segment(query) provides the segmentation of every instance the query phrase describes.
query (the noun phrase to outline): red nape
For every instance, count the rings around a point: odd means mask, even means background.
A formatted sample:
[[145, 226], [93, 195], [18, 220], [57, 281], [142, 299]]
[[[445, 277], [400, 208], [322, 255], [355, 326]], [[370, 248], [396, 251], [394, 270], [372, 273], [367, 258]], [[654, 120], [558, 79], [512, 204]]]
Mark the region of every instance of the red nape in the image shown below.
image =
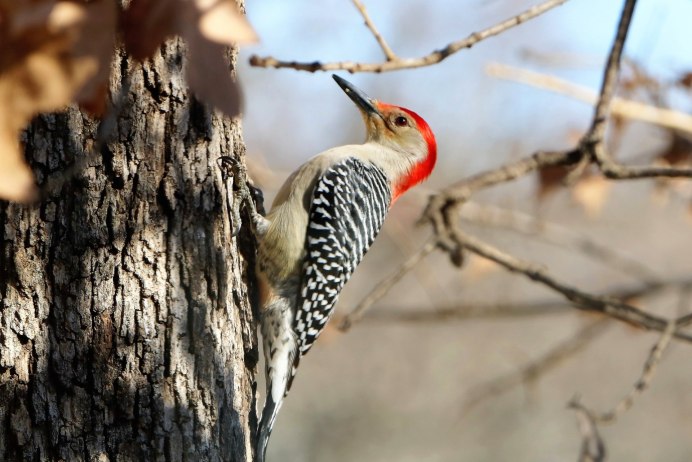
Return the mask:
[[431, 173], [435, 165], [437, 157], [437, 147], [435, 137], [432, 131], [426, 121], [416, 113], [403, 107], [398, 107], [409, 115], [415, 120], [417, 127], [427, 144], [428, 154], [424, 160], [414, 166], [407, 176], [394, 186], [392, 203], [402, 194], [407, 190], [426, 179]]

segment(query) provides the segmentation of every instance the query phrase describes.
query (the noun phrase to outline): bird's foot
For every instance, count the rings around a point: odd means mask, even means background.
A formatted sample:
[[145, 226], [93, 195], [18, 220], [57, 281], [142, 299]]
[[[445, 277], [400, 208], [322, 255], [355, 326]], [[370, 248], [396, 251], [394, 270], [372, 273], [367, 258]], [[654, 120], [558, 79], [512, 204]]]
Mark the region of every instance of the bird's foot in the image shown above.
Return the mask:
[[228, 189], [232, 196], [232, 224], [233, 222], [232, 236], [236, 236], [239, 232], [242, 226], [241, 215], [241, 209], [245, 204], [249, 207], [249, 211], [252, 221], [255, 226], [255, 230], [258, 230], [264, 220], [263, 194], [261, 190], [249, 184], [245, 165], [236, 158], [228, 156], [221, 156], [218, 161], [224, 180], [232, 183]]

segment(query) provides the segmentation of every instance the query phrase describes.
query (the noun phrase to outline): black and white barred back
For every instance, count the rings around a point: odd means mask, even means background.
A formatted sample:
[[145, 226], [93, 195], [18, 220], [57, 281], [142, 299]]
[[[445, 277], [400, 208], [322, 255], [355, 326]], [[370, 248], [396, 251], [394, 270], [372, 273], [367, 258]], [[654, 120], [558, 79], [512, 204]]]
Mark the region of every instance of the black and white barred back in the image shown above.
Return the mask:
[[306, 233], [306, 254], [303, 264], [297, 307], [293, 323], [293, 329], [297, 336], [298, 346], [293, 373], [301, 356], [309, 350], [325, 326], [330, 317], [341, 290], [371, 245], [380, 230], [391, 203], [391, 189], [384, 172], [378, 167], [354, 158], [348, 158], [335, 164], [323, 173], [316, 183], [310, 208]]

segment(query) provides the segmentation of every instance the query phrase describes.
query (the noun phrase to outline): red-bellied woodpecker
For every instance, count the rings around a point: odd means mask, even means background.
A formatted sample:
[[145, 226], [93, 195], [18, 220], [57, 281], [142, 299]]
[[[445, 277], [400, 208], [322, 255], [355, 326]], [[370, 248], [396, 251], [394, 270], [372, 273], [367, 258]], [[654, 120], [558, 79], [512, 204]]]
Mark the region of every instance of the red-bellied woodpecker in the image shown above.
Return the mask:
[[301, 357], [309, 350], [328, 322], [340, 292], [379, 232], [391, 204], [404, 192], [429, 176], [436, 162], [436, 141], [427, 123], [413, 111], [373, 100], [344, 79], [333, 75], [335, 80], [361, 111], [368, 132], [365, 144], [336, 147], [315, 156], [291, 175], [280, 190], [266, 218], [251, 210], [258, 242], [257, 274], [260, 287], [260, 311], [267, 383], [266, 397], [258, 432], [256, 461], [263, 462], [269, 437], [281, 404], [290, 387]]

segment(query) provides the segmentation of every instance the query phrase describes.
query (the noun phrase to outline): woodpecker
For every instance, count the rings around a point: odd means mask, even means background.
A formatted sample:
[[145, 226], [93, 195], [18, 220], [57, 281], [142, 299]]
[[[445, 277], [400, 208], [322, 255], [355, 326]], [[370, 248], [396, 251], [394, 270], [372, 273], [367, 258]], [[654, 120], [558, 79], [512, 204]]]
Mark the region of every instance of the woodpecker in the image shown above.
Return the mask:
[[257, 273], [260, 296], [260, 313], [267, 384], [265, 402], [258, 430], [256, 461], [264, 462], [268, 441], [279, 410], [293, 380], [301, 357], [307, 353], [324, 328], [331, 316], [341, 290], [378, 234], [389, 208], [403, 193], [429, 176], [436, 162], [436, 140], [428, 124], [414, 111], [372, 99], [343, 78], [333, 75], [334, 80], [359, 108], [366, 126], [367, 136], [364, 144], [340, 146], [318, 154], [292, 173], [281, 188], [266, 218], [253, 209], [252, 200], [248, 201], [258, 243]]

